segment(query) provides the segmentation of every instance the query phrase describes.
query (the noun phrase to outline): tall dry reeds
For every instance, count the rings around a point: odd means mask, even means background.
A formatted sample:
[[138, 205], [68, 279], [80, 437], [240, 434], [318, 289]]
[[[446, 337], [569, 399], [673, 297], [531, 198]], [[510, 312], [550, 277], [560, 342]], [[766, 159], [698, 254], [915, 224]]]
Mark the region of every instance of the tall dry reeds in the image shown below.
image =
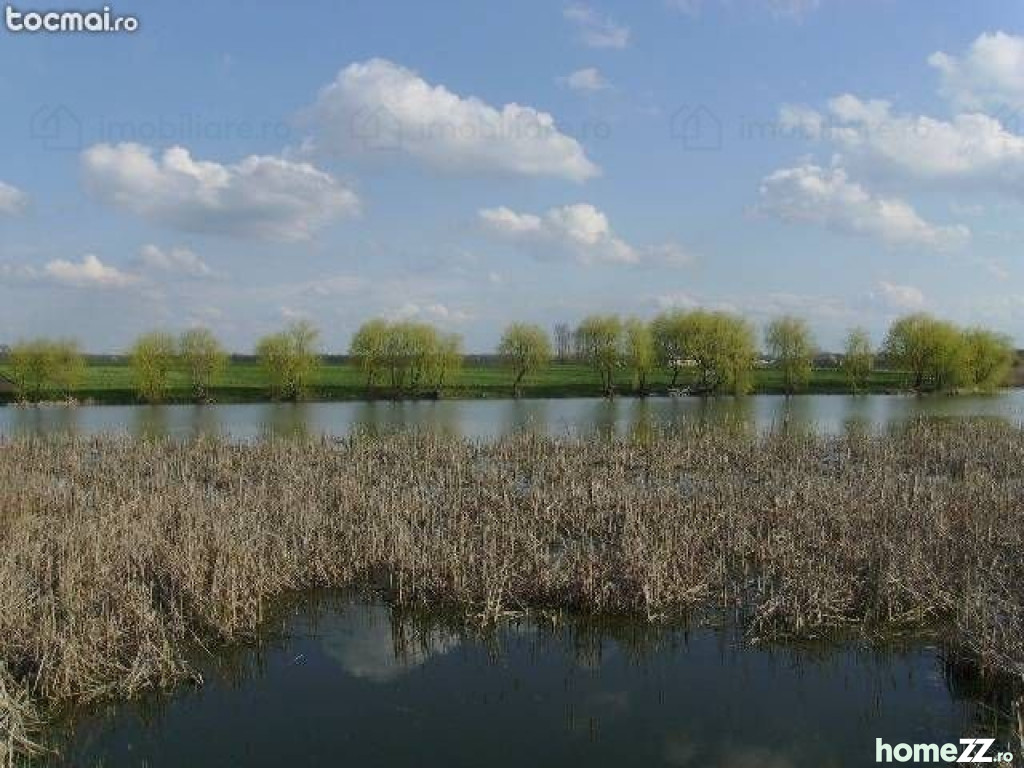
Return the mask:
[[1024, 432], [996, 424], [919, 424], [889, 435], [756, 434], [739, 429], [696, 428], [616, 441], [518, 435], [486, 444], [426, 434], [356, 435], [343, 441], [185, 442], [98, 438], [19, 439], [0, 444], [0, 750], [28, 750], [34, 705], [123, 695], [191, 676], [186, 650], [195, 644], [253, 637], [269, 599], [299, 589], [368, 585], [383, 589], [396, 603], [455, 606], [479, 622], [534, 608], [625, 613], [658, 622], [703, 609], [728, 612], [754, 635], [815, 637], [838, 630], [878, 635], [927, 631], [971, 652], [984, 667], [1020, 673], [1024, 666]]

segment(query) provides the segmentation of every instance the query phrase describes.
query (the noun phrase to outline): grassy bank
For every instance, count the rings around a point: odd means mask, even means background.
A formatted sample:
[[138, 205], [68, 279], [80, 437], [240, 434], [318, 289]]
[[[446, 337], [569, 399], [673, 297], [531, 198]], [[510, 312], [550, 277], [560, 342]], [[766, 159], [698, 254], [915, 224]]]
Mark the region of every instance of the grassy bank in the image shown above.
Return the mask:
[[474, 621], [489, 622], [511, 611], [547, 609], [626, 614], [653, 622], [678, 618], [693, 610], [726, 611], [756, 637], [824, 637], [837, 630], [873, 637], [923, 632], [972, 654], [987, 669], [1024, 672], [1024, 508], [1021, 504], [1024, 432], [1001, 425], [920, 424], [887, 436], [760, 435], [737, 428], [698, 428], [631, 441], [595, 441], [522, 435], [487, 444], [429, 435], [354, 436], [342, 441], [284, 441], [237, 445], [205, 440], [186, 442], [115, 439], [20, 439], [0, 444], [0, 743], [26, 751], [34, 717], [55, 703], [134, 694], [148, 687], [170, 685], [190, 676], [186, 650], [198, 641], [208, 644], [254, 637], [270, 599], [309, 588], [372, 586], [397, 603], [454, 607]]
[[[555, 363], [525, 379], [522, 395], [526, 397], [599, 397], [604, 394], [597, 373], [585, 365], [574, 363]], [[75, 391], [76, 400], [102, 403], [133, 403], [138, 401], [131, 370], [127, 363], [91, 360], [86, 368], [84, 378]], [[382, 384], [368, 390], [364, 374], [350, 363], [335, 363], [323, 366], [310, 388], [309, 398], [315, 400], [356, 400], [371, 397], [387, 398], [394, 395]], [[512, 396], [512, 374], [500, 365], [475, 362], [467, 365], [446, 384], [440, 395], [447, 398], [506, 398]], [[267, 376], [257, 362], [234, 360], [213, 382], [210, 395], [216, 402], [254, 402], [268, 400]], [[806, 391], [812, 393], [849, 393], [849, 385], [843, 372], [837, 369], [819, 369], [814, 371]], [[866, 391], [876, 393], [899, 391], [905, 379], [899, 372], [877, 371], [871, 374]], [[777, 370], [757, 369], [753, 377], [753, 393], [783, 393], [781, 373]], [[191, 402], [189, 381], [183, 372], [172, 373], [169, 401], [174, 402]], [[650, 376], [648, 390], [654, 394], [665, 394], [671, 385], [671, 377], [662, 371]], [[623, 395], [637, 394], [632, 377], [625, 370], [616, 377], [616, 392]], [[685, 371], [675, 386], [681, 388], [693, 382], [693, 372]], [[0, 374], [9, 374], [9, 370], [0, 364]]]

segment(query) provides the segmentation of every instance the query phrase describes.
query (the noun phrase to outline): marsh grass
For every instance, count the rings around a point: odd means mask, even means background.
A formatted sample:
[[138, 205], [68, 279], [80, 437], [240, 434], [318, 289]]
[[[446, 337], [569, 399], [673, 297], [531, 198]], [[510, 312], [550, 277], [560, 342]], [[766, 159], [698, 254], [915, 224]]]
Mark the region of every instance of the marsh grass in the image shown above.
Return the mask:
[[622, 441], [518, 435], [487, 443], [429, 434], [355, 435], [343, 440], [274, 440], [249, 444], [117, 438], [23, 438], [0, 444], [0, 751], [0, 763], [31, 751], [35, 724], [56, 705], [137, 694], [197, 676], [188, 654], [200, 646], [255, 638], [271, 602], [296, 591], [367, 586], [383, 591], [396, 606], [445, 606], [479, 625], [527, 611], [620, 614], [663, 623], [697, 611], [715, 611], [742, 625], [750, 639], [822, 639], [846, 632], [876, 638], [928, 634], [971, 656], [982, 669], [1020, 676], [1024, 666], [1024, 431], [996, 423], [919, 423], [886, 435], [852, 432], [840, 438], [797, 432], [764, 435], [739, 428], [695, 427]]

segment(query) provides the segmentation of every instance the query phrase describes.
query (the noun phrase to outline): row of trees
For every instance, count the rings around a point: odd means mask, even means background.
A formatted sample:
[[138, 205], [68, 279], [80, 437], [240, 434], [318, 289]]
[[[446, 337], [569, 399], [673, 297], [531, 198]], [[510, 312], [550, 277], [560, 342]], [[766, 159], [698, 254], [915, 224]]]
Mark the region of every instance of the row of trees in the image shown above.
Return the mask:
[[[603, 392], [611, 395], [622, 372], [628, 372], [635, 390], [644, 395], [654, 370], [665, 371], [672, 389], [684, 382], [696, 393], [745, 393], [751, 386], [753, 368], [758, 364], [757, 337], [750, 322], [729, 312], [701, 310], [663, 312], [650, 321], [607, 314], [589, 315], [574, 328], [562, 323], [555, 327], [554, 343], [544, 327], [516, 322], [505, 328], [496, 352], [510, 372], [514, 393], [520, 394], [525, 377], [546, 367], [553, 358], [583, 362], [593, 369]], [[1004, 384], [1016, 357], [1010, 338], [982, 328], [963, 329], [925, 314], [912, 314], [893, 323], [880, 350], [875, 350], [865, 329], [853, 329], [846, 338], [840, 364], [852, 391], [863, 391], [879, 358], [888, 369], [904, 372], [906, 386], [917, 391], [992, 390]], [[425, 323], [376, 319], [364, 323], [352, 338], [349, 353], [364, 375], [368, 394], [378, 385], [400, 394], [439, 392], [457, 373], [465, 360], [461, 336], [446, 334]], [[177, 336], [159, 331], [138, 337], [129, 354], [134, 385], [141, 398], [151, 402], [164, 401], [176, 376], [185, 378], [196, 401], [207, 400], [215, 378], [225, 369], [229, 355], [208, 329], [194, 328]], [[86, 362], [75, 341], [37, 339], [14, 344], [7, 361], [20, 397], [40, 399], [51, 393], [70, 397], [82, 380]], [[297, 400], [306, 394], [322, 363], [318, 329], [304, 320], [259, 340], [255, 348], [273, 398]], [[784, 392], [795, 393], [808, 386], [817, 347], [806, 321], [785, 315], [767, 325], [763, 340], [769, 359], [761, 362], [777, 370]]]
[[[730, 392], [738, 395], [749, 390], [758, 355], [753, 327], [743, 318], [727, 312], [673, 310], [660, 314], [649, 323], [633, 318], [623, 320], [614, 315], [596, 315], [585, 318], [574, 330], [565, 324], [555, 325], [555, 354], [560, 361], [573, 359], [587, 363], [597, 372], [602, 389], [609, 394], [614, 390], [614, 372], [624, 368], [631, 371], [635, 390], [645, 394], [650, 373], [658, 367], [668, 373], [673, 389], [687, 368], [695, 372], [690, 388], [699, 393]], [[865, 390], [877, 359], [881, 357], [891, 369], [907, 372], [906, 386], [916, 391], [992, 390], [1004, 384], [1016, 357], [1011, 338], [983, 328], [963, 329], [920, 312], [895, 321], [880, 350], [873, 349], [868, 331], [858, 327], [848, 332], [839, 364], [852, 392]], [[765, 363], [778, 371], [784, 392], [793, 394], [807, 387], [818, 347], [805, 320], [787, 315], [770, 322], [764, 332], [764, 345], [769, 358]], [[544, 366], [551, 358], [551, 346], [546, 333], [538, 326], [515, 324], [507, 329], [497, 351], [515, 372], [514, 387], [518, 393], [523, 376]]]
[[[556, 326], [556, 355], [563, 360], [571, 358], [588, 364], [597, 374], [602, 391], [609, 395], [614, 392], [616, 373], [621, 370], [629, 370], [635, 390], [647, 393], [649, 377], [658, 367], [671, 373], [671, 388], [677, 385], [681, 371], [688, 367], [696, 369], [698, 380], [694, 386], [700, 391], [741, 393], [748, 390], [756, 354], [756, 341], [752, 326], [741, 317], [723, 312], [697, 310], [665, 312], [650, 322], [608, 314], [588, 316], [571, 332], [563, 325]], [[551, 359], [551, 346], [545, 331], [538, 326], [514, 324], [506, 329], [498, 348], [499, 355], [515, 372], [514, 387], [517, 392], [525, 375], [546, 365]]]
[[391, 322], [381, 319], [374, 319], [362, 325], [352, 339], [349, 352], [365, 375], [365, 385], [369, 392], [380, 377], [386, 375], [391, 388], [395, 392], [413, 392], [428, 389], [439, 392], [461, 367], [464, 357], [461, 335], [455, 334], [442, 334], [429, 324], [409, 321]]
[[[147, 333], [136, 340], [129, 353], [135, 387], [141, 398], [149, 402], [160, 402], [165, 399], [175, 374], [180, 372], [186, 377], [194, 399], [201, 402], [207, 400], [215, 378], [221, 374], [230, 357], [212, 332], [204, 328], [193, 328], [176, 337], [166, 332]], [[296, 322], [283, 331], [261, 338], [255, 347], [268, 383], [271, 396], [282, 399], [299, 399], [304, 395], [322, 363], [318, 348], [319, 331], [309, 322]]]

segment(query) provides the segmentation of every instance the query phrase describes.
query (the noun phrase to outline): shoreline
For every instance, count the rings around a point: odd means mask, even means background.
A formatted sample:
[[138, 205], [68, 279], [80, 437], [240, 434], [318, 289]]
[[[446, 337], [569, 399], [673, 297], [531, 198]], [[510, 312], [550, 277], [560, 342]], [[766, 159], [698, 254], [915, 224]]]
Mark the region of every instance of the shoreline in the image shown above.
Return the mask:
[[[415, 402], [433, 400], [464, 400], [602, 398], [607, 396], [596, 371], [583, 363], [554, 363], [527, 376], [516, 399], [511, 371], [493, 363], [469, 362], [440, 386], [433, 382], [407, 389], [395, 389], [381, 377], [368, 389], [365, 374], [351, 362], [325, 363], [309, 383], [301, 400], [312, 402]], [[145, 402], [136, 391], [132, 368], [121, 360], [91, 359], [80, 382], [70, 390], [70, 396], [84, 404], [132, 405]], [[208, 387], [209, 400], [220, 403], [259, 403], [285, 401], [272, 397], [266, 373], [259, 364], [249, 361], [233, 361]], [[702, 393], [695, 372], [687, 370], [673, 382], [670, 373], [663, 370], [652, 372], [642, 391], [627, 370], [617, 371], [613, 383], [614, 398], [667, 397], [693, 389], [682, 397], [735, 397], [733, 393]], [[832, 368], [818, 368], [797, 394], [854, 394], [843, 371]], [[888, 394], [909, 393], [903, 372], [880, 369], [873, 371], [865, 386], [856, 394]], [[781, 375], [777, 369], [761, 368], [754, 370], [748, 395], [786, 395]], [[171, 372], [161, 403], [196, 404], [197, 399], [183, 371]], [[0, 387], [0, 403], [17, 402], [18, 394], [8, 380], [8, 387]], [[62, 400], [54, 390], [44, 390], [28, 399]], [[0, 377], [11, 372], [0, 365]], [[1012, 378], [1010, 384], [1024, 383]]]

